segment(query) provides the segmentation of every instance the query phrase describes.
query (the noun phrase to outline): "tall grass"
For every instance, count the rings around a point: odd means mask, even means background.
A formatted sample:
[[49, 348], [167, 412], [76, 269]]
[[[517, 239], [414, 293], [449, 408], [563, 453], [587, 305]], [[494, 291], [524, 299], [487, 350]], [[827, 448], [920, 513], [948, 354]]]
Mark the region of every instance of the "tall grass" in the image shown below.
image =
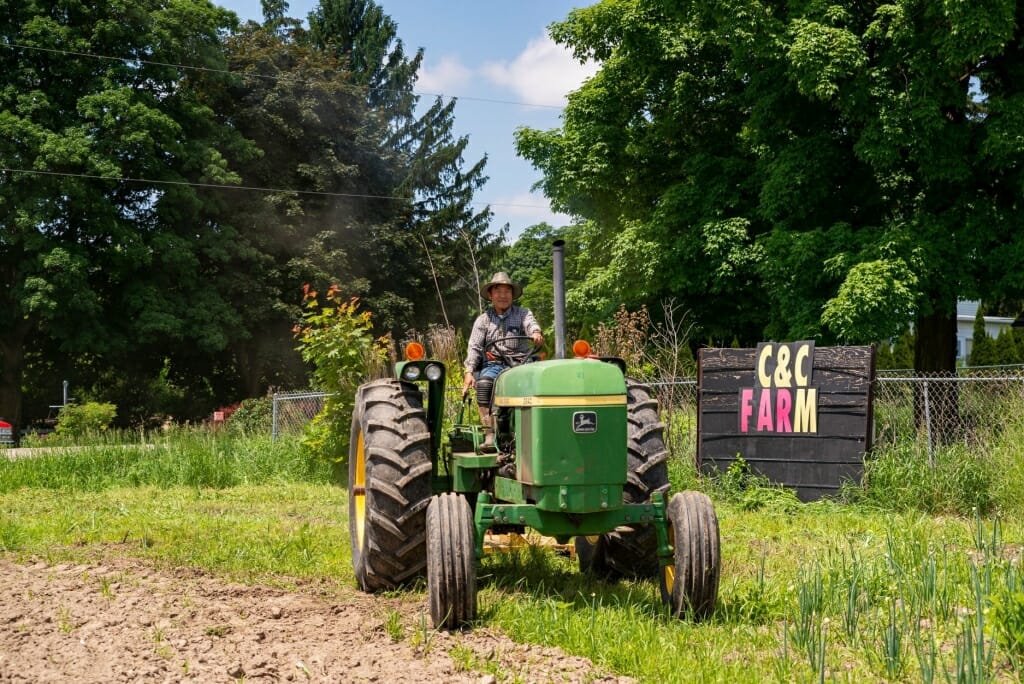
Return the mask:
[[127, 440], [125, 435], [110, 435], [104, 443], [81, 447], [59, 447], [42, 450], [35, 455], [6, 463], [0, 467], [0, 492], [9, 492], [20, 488], [65, 489], [80, 491], [98, 491], [109, 488], [150, 486], [160, 488], [178, 487], [223, 488], [244, 485], [305, 482], [326, 483], [331, 479], [331, 467], [324, 462], [310, 458], [295, 440], [273, 441], [269, 435], [229, 436], [202, 430], [177, 430], [172, 433], [155, 435], [144, 444]]
[[1011, 406], [1004, 403], [1002, 413], [977, 426], [971, 434], [971, 439], [948, 445], [933, 447], [930, 453], [922, 440], [912, 437], [891, 441], [882, 446], [866, 459], [863, 486], [848, 487], [843, 494], [847, 499], [891, 509], [906, 510], [915, 509], [931, 513], [970, 514], [972, 510], [1014, 512], [1024, 511], [1024, 417], [1018, 405]]

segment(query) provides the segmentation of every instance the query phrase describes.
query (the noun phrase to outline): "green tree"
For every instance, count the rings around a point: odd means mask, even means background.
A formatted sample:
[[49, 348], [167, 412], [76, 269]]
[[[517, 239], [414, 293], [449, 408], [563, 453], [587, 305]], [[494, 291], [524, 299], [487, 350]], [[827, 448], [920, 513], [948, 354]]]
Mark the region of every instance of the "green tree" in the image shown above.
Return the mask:
[[1015, 337], [1011, 330], [1007, 329], [1002, 329], [995, 340], [994, 349], [995, 349], [994, 360], [997, 365], [1012, 365], [1020, 362], [1020, 353], [1017, 346]]
[[[167, 66], [178, 63], [216, 70], [225, 68], [220, 35], [233, 26], [233, 15], [203, 0], [110, 2], [0, 1], [0, 292], [0, 412], [19, 423], [26, 349], [55, 349], [68, 356], [89, 352], [98, 364], [134, 363], [134, 351], [175, 344], [210, 350], [222, 344], [234, 320], [227, 299], [208, 288], [202, 274], [218, 256], [210, 224], [186, 220], [203, 214], [204, 197], [186, 182], [235, 183], [238, 179], [225, 162], [225, 151], [246, 146], [236, 131], [220, 122], [198, 92], [226, 79], [222, 73]], [[105, 55], [107, 59], [87, 58], [71, 52]]]
[[[583, 252], [583, 245], [575, 228], [570, 225], [555, 229], [547, 223], [540, 223], [526, 229], [512, 245], [502, 263], [512, 279], [524, 287], [520, 302], [532, 310], [545, 330], [546, 336], [553, 341], [554, 322], [553, 261], [553, 243], [557, 240], [564, 240], [565, 275], [566, 287], [568, 291], [579, 285]], [[585, 329], [599, 322], [592, 310], [572, 302], [566, 299], [566, 349], [571, 350], [572, 341], [582, 335]]]
[[604, 0], [552, 26], [552, 36], [583, 58], [600, 60], [601, 71], [570, 97], [560, 130], [517, 132], [517, 149], [545, 173], [541, 186], [559, 209], [591, 221], [598, 236], [592, 255], [598, 265], [586, 282], [598, 304], [649, 302], [666, 294], [678, 295], [707, 335], [739, 334], [740, 339], [813, 337], [824, 342], [863, 342], [895, 336], [912, 319], [917, 334], [913, 366], [922, 371], [951, 371], [955, 365], [955, 304], [983, 292], [1006, 298], [1019, 297], [1024, 286], [1014, 265], [1024, 260], [1024, 236], [1017, 230], [1024, 207], [1014, 189], [1022, 183], [1024, 120], [1019, 114], [1024, 88], [1023, 24], [1017, 3], [939, 4], [913, 1], [807, 3], [752, 0], [730, 3]]
[[[409, 202], [393, 197], [404, 172], [402, 157], [389, 147], [387, 123], [367, 106], [362, 89], [351, 87], [351, 77], [334, 56], [312, 47], [305, 29], [281, 14], [285, 8], [277, 7], [262, 25], [250, 22], [240, 28], [225, 43], [232, 71], [242, 75], [231, 87], [208, 94], [227, 120], [259, 149], [258, 155], [241, 155], [231, 159], [245, 186], [281, 189], [265, 193], [214, 191], [218, 206], [216, 221], [224, 237], [224, 261], [216, 286], [235, 302], [241, 322], [228, 348], [243, 380], [245, 395], [254, 397], [274, 381], [275, 369], [284, 368], [296, 357], [287, 332], [299, 314], [298, 299], [302, 284], [341, 283], [347, 296], [371, 297], [386, 290], [381, 281], [381, 265], [395, 263], [385, 242], [409, 212]], [[388, 309], [386, 314], [397, 319], [409, 313], [402, 307]]]
[[[490, 232], [492, 214], [489, 208], [474, 209], [474, 195], [486, 182], [486, 158], [467, 164], [464, 155], [469, 137], [455, 135], [455, 99], [445, 102], [439, 97], [417, 115], [418, 97], [413, 90], [424, 54], [421, 47], [410, 57], [398, 35], [398, 25], [374, 0], [322, 0], [309, 16], [310, 40], [319, 49], [328, 51], [348, 66], [371, 107], [388, 121], [391, 132], [390, 144], [406, 161], [406, 173], [396, 193], [414, 200], [413, 209], [399, 231], [392, 232], [388, 251], [380, 256], [388, 259], [386, 297], [366, 299], [382, 323], [397, 333], [400, 323], [423, 325], [439, 321], [433, 307], [413, 307], [413, 301], [423, 301], [426, 292], [435, 292], [447, 324], [466, 325], [478, 309], [477, 285], [502, 251], [505, 229]], [[409, 315], [400, 320], [388, 315], [388, 306], [403, 305]]]
[[913, 369], [914, 359], [914, 350], [916, 343], [916, 337], [912, 330], [907, 328], [897, 337], [893, 346], [892, 355], [892, 367], [896, 369]]
[[988, 366], [997, 364], [995, 342], [987, 332], [984, 317], [984, 308], [979, 304], [976, 314], [975, 320], [973, 325], [972, 346], [968, 361], [970, 366]]

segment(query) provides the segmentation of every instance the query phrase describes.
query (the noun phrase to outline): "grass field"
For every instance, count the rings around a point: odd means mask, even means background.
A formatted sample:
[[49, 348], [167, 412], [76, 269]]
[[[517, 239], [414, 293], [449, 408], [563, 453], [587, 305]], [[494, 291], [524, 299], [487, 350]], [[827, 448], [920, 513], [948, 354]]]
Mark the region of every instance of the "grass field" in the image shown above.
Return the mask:
[[[853, 503], [798, 504], [791, 496], [749, 480], [702, 481], [680, 463], [671, 474], [677, 488], [700, 486], [715, 500], [721, 525], [723, 566], [718, 608], [710, 620], [697, 625], [667, 616], [652, 582], [607, 584], [577, 572], [574, 561], [540, 548], [486, 558], [480, 570], [479, 619], [518, 640], [556, 646], [643, 681], [843, 681], [1019, 681], [1024, 657], [1024, 584], [1020, 564], [1023, 536], [1020, 513], [1000, 499], [1008, 484], [986, 470], [999, 464], [974, 464], [969, 497], [940, 463], [913, 486], [929, 489], [926, 508], [910, 506], [905, 493], [886, 506], [884, 493], [876, 490], [852, 497]], [[320, 587], [354, 588], [350, 559], [345, 494], [326, 465], [309, 462], [296, 442], [184, 432], [142, 448], [114, 444], [0, 465], [0, 549], [14, 559], [42, 558], [50, 562], [91, 559], [111, 553], [142, 557], [157, 565], [201, 567], [242, 581], [290, 586], [313, 579]], [[905, 483], [916, 467], [894, 453], [873, 467], [905, 473], [898, 481]], [[984, 494], [984, 514], [967, 506], [978, 494]], [[422, 585], [408, 590], [425, 598]]]

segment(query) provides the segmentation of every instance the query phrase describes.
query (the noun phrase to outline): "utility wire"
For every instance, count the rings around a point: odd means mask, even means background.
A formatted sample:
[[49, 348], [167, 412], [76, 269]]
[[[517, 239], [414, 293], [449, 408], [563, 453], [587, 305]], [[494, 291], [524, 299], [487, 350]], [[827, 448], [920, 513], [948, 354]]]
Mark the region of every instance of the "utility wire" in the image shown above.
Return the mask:
[[[0, 46], [10, 49], [32, 50], [49, 53], [128, 63], [134, 62], [201, 72], [231, 75], [242, 78], [253, 78], [311, 85], [312, 81], [292, 77], [241, 72], [215, 68], [177, 64], [140, 58], [118, 57], [68, 50], [25, 45], [17, 43], [0, 43]], [[413, 91], [418, 96], [454, 99], [486, 103], [562, 110], [563, 106], [546, 104], [488, 98]], [[380, 86], [354, 86], [339, 86], [339, 88], [364, 94], [374, 90], [400, 92], [396, 89]]]
[[[356, 199], [391, 200], [391, 201], [414, 202], [413, 198], [396, 196], [305, 190], [296, 190], [266, 187], [164, 180], [125, 177], [105, 176], [94, 174], [0, 167], [0, 173], [15, 173], [56, 177], [70, 177], [122, 182], [196, 187], [200, 188], [253, 191], [269, 193], [283, 193]], [[495, 206], [538, 209], [548, 209], [548, 206], [513, 203], [491, 202], [474, 202], [474, 204], [485, 204], [489, 206]]]

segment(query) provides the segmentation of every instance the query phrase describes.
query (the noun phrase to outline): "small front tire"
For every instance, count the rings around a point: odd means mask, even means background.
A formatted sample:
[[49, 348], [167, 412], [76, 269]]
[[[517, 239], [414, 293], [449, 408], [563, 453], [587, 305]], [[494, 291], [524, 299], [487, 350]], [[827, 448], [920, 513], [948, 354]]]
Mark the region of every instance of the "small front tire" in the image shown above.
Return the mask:
[[670, 540], [674, 547], [674, 564], [662, 568], [660, 579], [660, 588], [663, 601], [669, 605], [675, 617], [691, 616], [694, 620], [704, 620], [715, 610], [721, 567], [719, 526], [712, 502], [705, 494], [694, 491], [685, 491], [671, 496], [666, 512], [669, 522]]
[[472, 511], [466, 498], [459, 494], [447, 493], [432, 497], [427, 510], [427, 591], [429, 598], [431, 619], [435, 628], [455, 629], [473, 621], [476, 616], [476, 581], [475, 528]]

